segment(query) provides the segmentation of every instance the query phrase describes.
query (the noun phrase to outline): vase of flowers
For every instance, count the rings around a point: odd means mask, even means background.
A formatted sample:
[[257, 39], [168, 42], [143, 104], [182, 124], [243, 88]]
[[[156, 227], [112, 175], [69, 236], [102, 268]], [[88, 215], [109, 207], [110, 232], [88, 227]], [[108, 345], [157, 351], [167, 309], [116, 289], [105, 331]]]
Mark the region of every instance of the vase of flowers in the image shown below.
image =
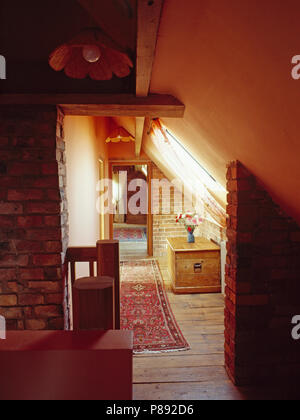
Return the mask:
[[188, 243], [195, 243], [195, 238], [194, 233], [195, 229], [199, 226], [202, 221], [202, 219], [195, 213], [193, 213], [189, 212], [191, 213], [180, 214], [176, 219], [176, 223], [179, 223], [183, 224], [188, 234]]

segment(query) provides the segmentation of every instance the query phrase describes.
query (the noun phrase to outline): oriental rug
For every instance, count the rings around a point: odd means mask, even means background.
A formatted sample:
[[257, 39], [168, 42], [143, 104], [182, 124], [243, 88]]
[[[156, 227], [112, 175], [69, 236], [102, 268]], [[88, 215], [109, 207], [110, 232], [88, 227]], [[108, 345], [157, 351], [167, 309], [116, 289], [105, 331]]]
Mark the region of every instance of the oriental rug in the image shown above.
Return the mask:
[[153, 259], [143, 260], [127, 261], [121, 262], [121, 329], [134, 331], [134, 353], [158, 353], [189, 350], [189, 346], [178, 326], [174, 316], [165, 290], [163, 281], [157, 261]]
[[115, 240], [119, 240], [121, 242], [142, 242], [147, 241], [147, 237], [146, 228], [142, 227], [140, 228], [118, 228], [114, 229], [114, 238]]

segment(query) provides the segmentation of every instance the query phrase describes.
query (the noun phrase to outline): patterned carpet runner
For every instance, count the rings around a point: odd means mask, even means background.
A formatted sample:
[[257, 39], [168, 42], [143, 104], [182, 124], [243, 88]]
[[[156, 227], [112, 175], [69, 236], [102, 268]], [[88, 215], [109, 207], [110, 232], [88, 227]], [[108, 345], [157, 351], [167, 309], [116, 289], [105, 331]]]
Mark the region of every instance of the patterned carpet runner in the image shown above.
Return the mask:
[[138, 260], [121, 262], [121, 329], [134, 330], [134, 353], [158, 353], [185, 350], [189, 350], [189, 346], [182, 334], [177, 324], [173, 314], [166, 294], [162, 277], [157, 262], [153, 259], [147, 260]]
[[142, 227], [140, 228], [115, 228], [114, 231], [114, 238], [115, 240], [119, 240], [121, 242], [142, 242], [147, 241], [147, 232], [146, 228]]

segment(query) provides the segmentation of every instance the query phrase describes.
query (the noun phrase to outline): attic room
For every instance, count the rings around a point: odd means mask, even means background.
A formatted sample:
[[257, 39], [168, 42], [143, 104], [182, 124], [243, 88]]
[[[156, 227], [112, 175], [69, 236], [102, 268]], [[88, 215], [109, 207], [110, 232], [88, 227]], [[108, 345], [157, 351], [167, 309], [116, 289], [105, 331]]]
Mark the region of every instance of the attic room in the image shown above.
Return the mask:
[[188, 0], [44, 0], [2, 0], [0, 7], [0, 368], [0, 400], [158, 400], [187, 401], [212, 400], [299, 399], [300, 283], [300, 179], [298, 157], [298, 107], [300, 84], [297, 69], [300, 5], [298, 0]]

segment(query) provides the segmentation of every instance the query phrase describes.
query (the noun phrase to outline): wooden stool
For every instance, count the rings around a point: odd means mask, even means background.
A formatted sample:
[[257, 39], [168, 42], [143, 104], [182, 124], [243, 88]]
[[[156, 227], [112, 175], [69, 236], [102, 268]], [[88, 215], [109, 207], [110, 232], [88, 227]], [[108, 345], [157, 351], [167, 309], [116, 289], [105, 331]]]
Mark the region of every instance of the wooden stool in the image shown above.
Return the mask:
[[105, 330], [114, 329], [114, 279], [111, 277], [103, 277], [88, 277], [77, 279], [74, 284], [73, 289], [73, 315], [74, 331], [91, 330]]
[[114, 309], [115, 325], [115, 329], [120, 329], [121, 322], [120, 317], [120, 268], [119, 245], [119, 241], [97, 241], [97, 276], [108, 276], [114, 278]]

